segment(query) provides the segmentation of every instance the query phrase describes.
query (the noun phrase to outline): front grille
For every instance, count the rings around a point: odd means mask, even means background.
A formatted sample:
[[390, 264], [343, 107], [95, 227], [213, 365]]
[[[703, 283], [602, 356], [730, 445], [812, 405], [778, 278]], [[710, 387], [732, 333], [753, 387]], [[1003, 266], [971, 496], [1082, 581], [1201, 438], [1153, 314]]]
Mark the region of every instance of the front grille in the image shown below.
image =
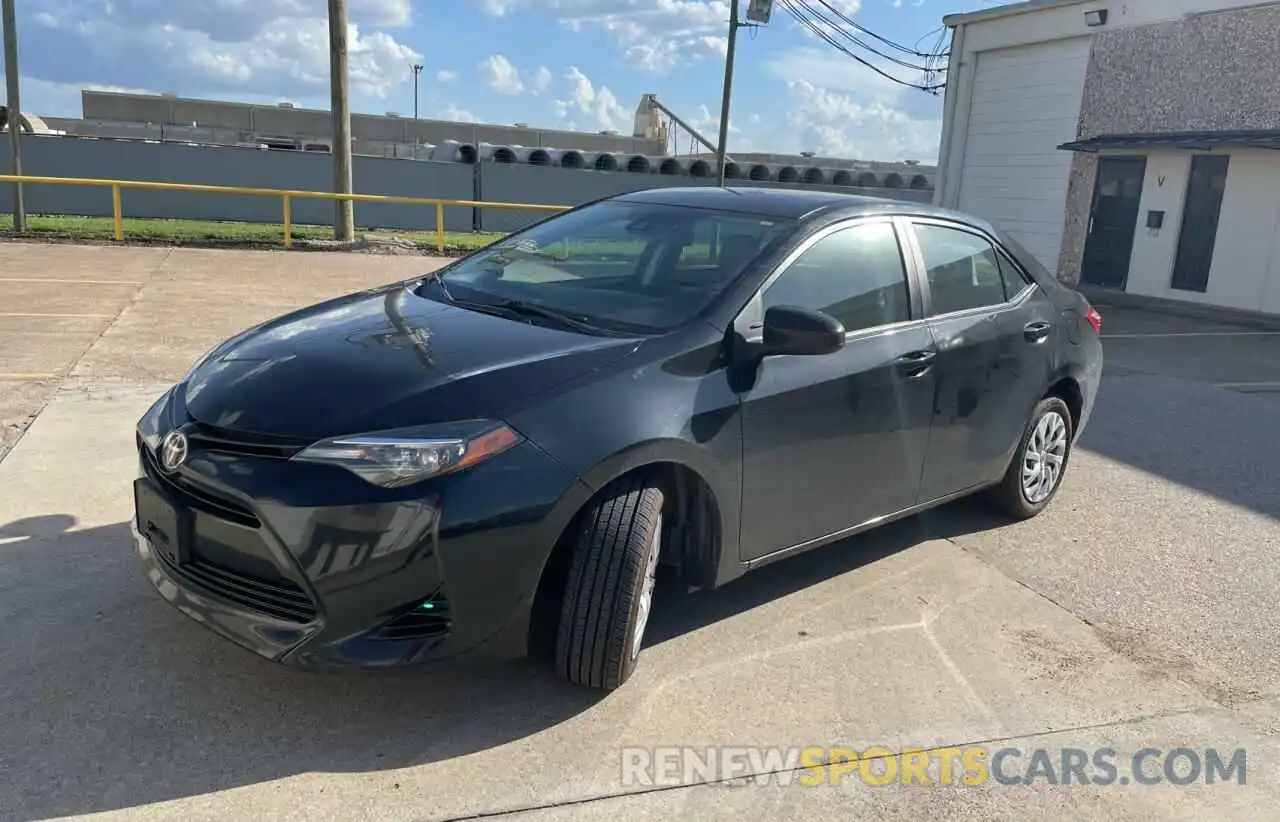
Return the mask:
[[371, 639], [388, 641], [430, 639], [446, 635], [451, 627], [451, 619], [448, 602], [442, 591], [437, 590], [432, 596], [391, 620], [370, 635]]
[[183, 428], [193, 447], [200, 450], [282, 459], [287, 459], [298, 453], [309, 443], [297, 439], [236, 431], [217, 427], [201, 423], [191, 423]]
[[176, 565], [161, 551], [154, 552], [172, 573], [189, 583], [253, 611], [290, 623], [305, 624], [312, 622], [316, 616], [315, 606], [305, 592], [295, 584], [284, 580], [267, 580], [224, 567], [195, 556], [191, 562]]
[[160, 467], [154, 453], [140, 441], [139, 448], [143, 455], [144, 466], [148, 477], [181, 503], [189, 507], [245, 527], [258, 528], [262, 523], [251, 509], [239, 502], [222, 495], [206, 487], [176, 475], [166, 473]]

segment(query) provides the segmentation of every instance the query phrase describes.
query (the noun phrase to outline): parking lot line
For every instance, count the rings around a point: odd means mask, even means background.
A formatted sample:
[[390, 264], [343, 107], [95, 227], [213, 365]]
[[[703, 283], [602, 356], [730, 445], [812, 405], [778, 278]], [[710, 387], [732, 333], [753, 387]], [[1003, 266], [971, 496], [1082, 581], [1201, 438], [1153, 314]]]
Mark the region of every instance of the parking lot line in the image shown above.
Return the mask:
[[56, 373], [10, 373], [0, 372], [0, 381], [38, 381], [57, 378], [60, 375]]
[[1214, 386], [1218, 388], [1234, 390], [1280, 391], [1280, 381], [1258, 381], [1254, 382], [1233, 382], [1215, 383]]
[[1242, 337], [1265, 336], [1280, 336], [1280, 331], [1189, 331], [1187, 332], [1152, 332], [1105, 334], [1100, 335], [1104, 339], [1151, 338], [1211, 337]]
[[147, 284], [141, 281], [108, 280], [61, 278], [38, 278], [16, 277], [0, 277], [0, 283], [10, 282], [17, 283], [55, 283], [101, 285], [132, 285], [139, 286]]

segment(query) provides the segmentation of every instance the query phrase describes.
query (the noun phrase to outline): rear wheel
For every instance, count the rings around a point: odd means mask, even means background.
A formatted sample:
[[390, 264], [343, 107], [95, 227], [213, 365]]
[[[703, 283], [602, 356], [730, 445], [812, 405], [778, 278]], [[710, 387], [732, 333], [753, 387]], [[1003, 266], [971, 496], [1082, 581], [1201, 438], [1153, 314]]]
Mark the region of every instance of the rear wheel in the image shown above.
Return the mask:
[[1033, 412], [1018, 447], [1002, 481], [988, 493], [988, 499], [996, 509], [1016, 519], [1027, 519], [1037, 515], [1047, 506], [1056, 494], [1066, 470], [1071, 449], [1073, 431], [1071, 414], [1065, 402], [1055, 395], [1040, 400]]
[[581, 516], [562, 602], [555, 653], [555, 664], [558, 674], [571, 682], [605, 690], [616, 689], [634, 672], [651, 608], [657, 568], [663, 540], [663, 491], [641, 476], [623, 478], [604, 490], [597, 501]]

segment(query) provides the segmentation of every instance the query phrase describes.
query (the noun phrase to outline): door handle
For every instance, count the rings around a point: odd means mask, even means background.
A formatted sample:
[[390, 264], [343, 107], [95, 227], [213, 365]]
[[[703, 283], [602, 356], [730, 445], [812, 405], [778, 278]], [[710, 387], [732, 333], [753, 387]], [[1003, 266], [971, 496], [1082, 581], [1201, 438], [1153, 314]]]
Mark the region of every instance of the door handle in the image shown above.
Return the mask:
[[919, 350], [901, 356], [894, 361], [901, 371], [909, 378], [919, 377], [927, 372], [936, 357], [936, 352], [925, 350]]
[[1043, 321], [1035, 321], [1024, 326], [1024, 336], [1027, 341], [1032, 342], [1039, 342], [1047, 338], [1051, 329], [1051, 324]]

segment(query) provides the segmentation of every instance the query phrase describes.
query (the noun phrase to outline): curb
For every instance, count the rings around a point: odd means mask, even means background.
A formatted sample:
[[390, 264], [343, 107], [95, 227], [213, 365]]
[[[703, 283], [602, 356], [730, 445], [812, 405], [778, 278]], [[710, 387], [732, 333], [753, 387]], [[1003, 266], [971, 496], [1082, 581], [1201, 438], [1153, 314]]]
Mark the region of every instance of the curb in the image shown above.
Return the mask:
[[1280, 315], [1216, 306], [1208, 306], [1188, 301], [1134, 294], [1116, 290], [1076, 284], [1072, 286], [1098, 308], [1109, 306], [1132, 308], [1179, 317], [1216, 321], [1269, 331], [1280, 331]]

